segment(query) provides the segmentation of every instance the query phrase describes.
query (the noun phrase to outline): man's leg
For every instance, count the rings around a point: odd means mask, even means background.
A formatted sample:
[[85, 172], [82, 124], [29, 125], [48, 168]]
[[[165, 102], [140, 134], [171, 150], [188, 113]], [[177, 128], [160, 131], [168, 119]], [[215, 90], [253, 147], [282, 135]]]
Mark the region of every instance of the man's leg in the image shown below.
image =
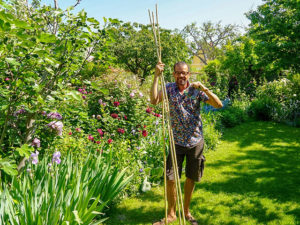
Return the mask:
[[173, 180], [167, 180], [167, 191], [168, 209], [168, 216], [171, 220], [176, 219], [176, 192], [175, 181]]
[[190, 214], [189, 209], [190, 202], [192, 197], [193, 189], [194, 191], [195, 184], [194, 180], [190, 179], [191, 178], [186, 178], [185, 184], [184, 187], [184, 210], [185, 216], [188, 216]]

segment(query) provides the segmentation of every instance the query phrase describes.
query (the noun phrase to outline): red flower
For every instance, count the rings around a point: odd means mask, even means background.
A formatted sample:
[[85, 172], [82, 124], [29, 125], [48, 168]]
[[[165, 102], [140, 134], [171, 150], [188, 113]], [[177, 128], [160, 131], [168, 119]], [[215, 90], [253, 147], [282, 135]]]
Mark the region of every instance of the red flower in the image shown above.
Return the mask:
[[148, 134], [146, 130], [143, 130], [142, 133], [142, 134], [145, 138]]
[[121, 128], [118, 128], [117, 131], [122, 134], [126, 133], [125, 132], [125, 130]]
[[142, 127], [146, 128], [148, 126], [145, 125]]
[[97, 144], [100, 144], [102, 142], [100, 141], [96, 141]]
[[147, 108], [146, 111], [147, 113], [151, 113], [152, 111], [152, 109], [151, 108]]
[[108, 139], [108, 144], [111, 144], [113, 140], [112, 139]]
[[113, 118], [118, 118], [118, 114], [114, 113], [112, 113], [111, 116]]
[[72, 132], [67, 133], [70, 135], [72, 135]]
[[114, 102], [114, 106], [118, 107], [120, 104], [120, 102], [116, 101]]
[[127, 120], [127, 116], [125, 115], [124, 114], [124, 119]]
[[103, 133], [102, 129], [97, 129], [97, 131], [101, 137], [102, 136], [104, 135], [104, 131]]

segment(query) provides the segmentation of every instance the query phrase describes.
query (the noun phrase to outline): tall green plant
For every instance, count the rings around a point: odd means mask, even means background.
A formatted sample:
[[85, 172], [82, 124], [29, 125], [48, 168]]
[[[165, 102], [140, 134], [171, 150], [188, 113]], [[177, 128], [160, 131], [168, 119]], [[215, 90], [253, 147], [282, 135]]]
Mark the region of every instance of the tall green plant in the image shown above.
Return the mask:
[[45, 157], [41, 162], [36, 165], [30, 164], [27, 165], [27, 173], [22, 174], [20, 178], [14, 177], [10, 185], [5, 184], [3, 189], [0, 193], [0, 224], [45, 224], [49, 225], [53, 224], [99, 224], [105, 220], [103, 217], [103, 210], [131, 180], [131, 176], [125, 178], [125, 169], [119, 172], [118, 168], [112, 168], [109, 164], [105, 164], [101, 156], [96, 157], [93, 155], [89, 155], [82, 165], [69, 155], [58, 165], [53, 160], [53, 165], [49, 166], [49, 158]]

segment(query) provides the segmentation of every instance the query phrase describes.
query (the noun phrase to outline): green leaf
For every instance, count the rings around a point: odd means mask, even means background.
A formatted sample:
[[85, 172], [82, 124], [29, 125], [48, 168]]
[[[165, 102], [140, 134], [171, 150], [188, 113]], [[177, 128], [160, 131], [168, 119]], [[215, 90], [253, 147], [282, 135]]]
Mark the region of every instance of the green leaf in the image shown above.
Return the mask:
[[66, 95], [71, 97], [73, 99], [77, 101], [80, 101], [81, 99], [80, 94], [76, 91], [71, 91], [66, 94]]
[[2, 170], [9, 175], [14, 176], [18, 174], [17, 167], [17, 165], [12, 161], [6, 158], [2, 159], [0, 157], [0, 169]]
[[5, 61], [9, 63], [9, 64], [16, 65], [17, 66], [21, 64], [14, 58], [5, 58]]
[[38, 40], [41, 42], [48, 43], [53, 43], [57, 40], [56, 39], [55, 35], [51, 34], [43, 33], [38, 36]]
[[32, 27], [28, 25], [29, 24], [24, 21], [20, 20], [15, 20], [14, 23], [17, 27], [27, 29], [34, 29]]
[[25, 144], [23, 145], [19, 148], [16, 148], [16, 150], [19, 154], [20, 156], [24, 156], [28, 158], [30, 155], [30, 153], [34, 151], [34, 148], [33, 147], [28, 145], [29, 144]]
[[75, 220], [78, 224], [82, 224], [83, 223], [78, 214], [78, 211], [76, 210], [74, 210], [73, 213], [75, 217]]

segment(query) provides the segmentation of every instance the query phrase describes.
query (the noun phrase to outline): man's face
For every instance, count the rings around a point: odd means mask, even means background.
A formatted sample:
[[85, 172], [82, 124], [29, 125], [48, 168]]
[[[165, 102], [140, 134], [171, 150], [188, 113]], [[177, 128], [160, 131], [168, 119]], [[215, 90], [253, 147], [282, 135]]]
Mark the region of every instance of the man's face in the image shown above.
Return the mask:
[[187, 65], [183, 64], [184, 65], [176, 65], [175, 68], [175, 72], [174, 70], [173, 75], [178, 86], [185, 86], [187, 83], [189, 79], [190, 75], [189, 70]]

